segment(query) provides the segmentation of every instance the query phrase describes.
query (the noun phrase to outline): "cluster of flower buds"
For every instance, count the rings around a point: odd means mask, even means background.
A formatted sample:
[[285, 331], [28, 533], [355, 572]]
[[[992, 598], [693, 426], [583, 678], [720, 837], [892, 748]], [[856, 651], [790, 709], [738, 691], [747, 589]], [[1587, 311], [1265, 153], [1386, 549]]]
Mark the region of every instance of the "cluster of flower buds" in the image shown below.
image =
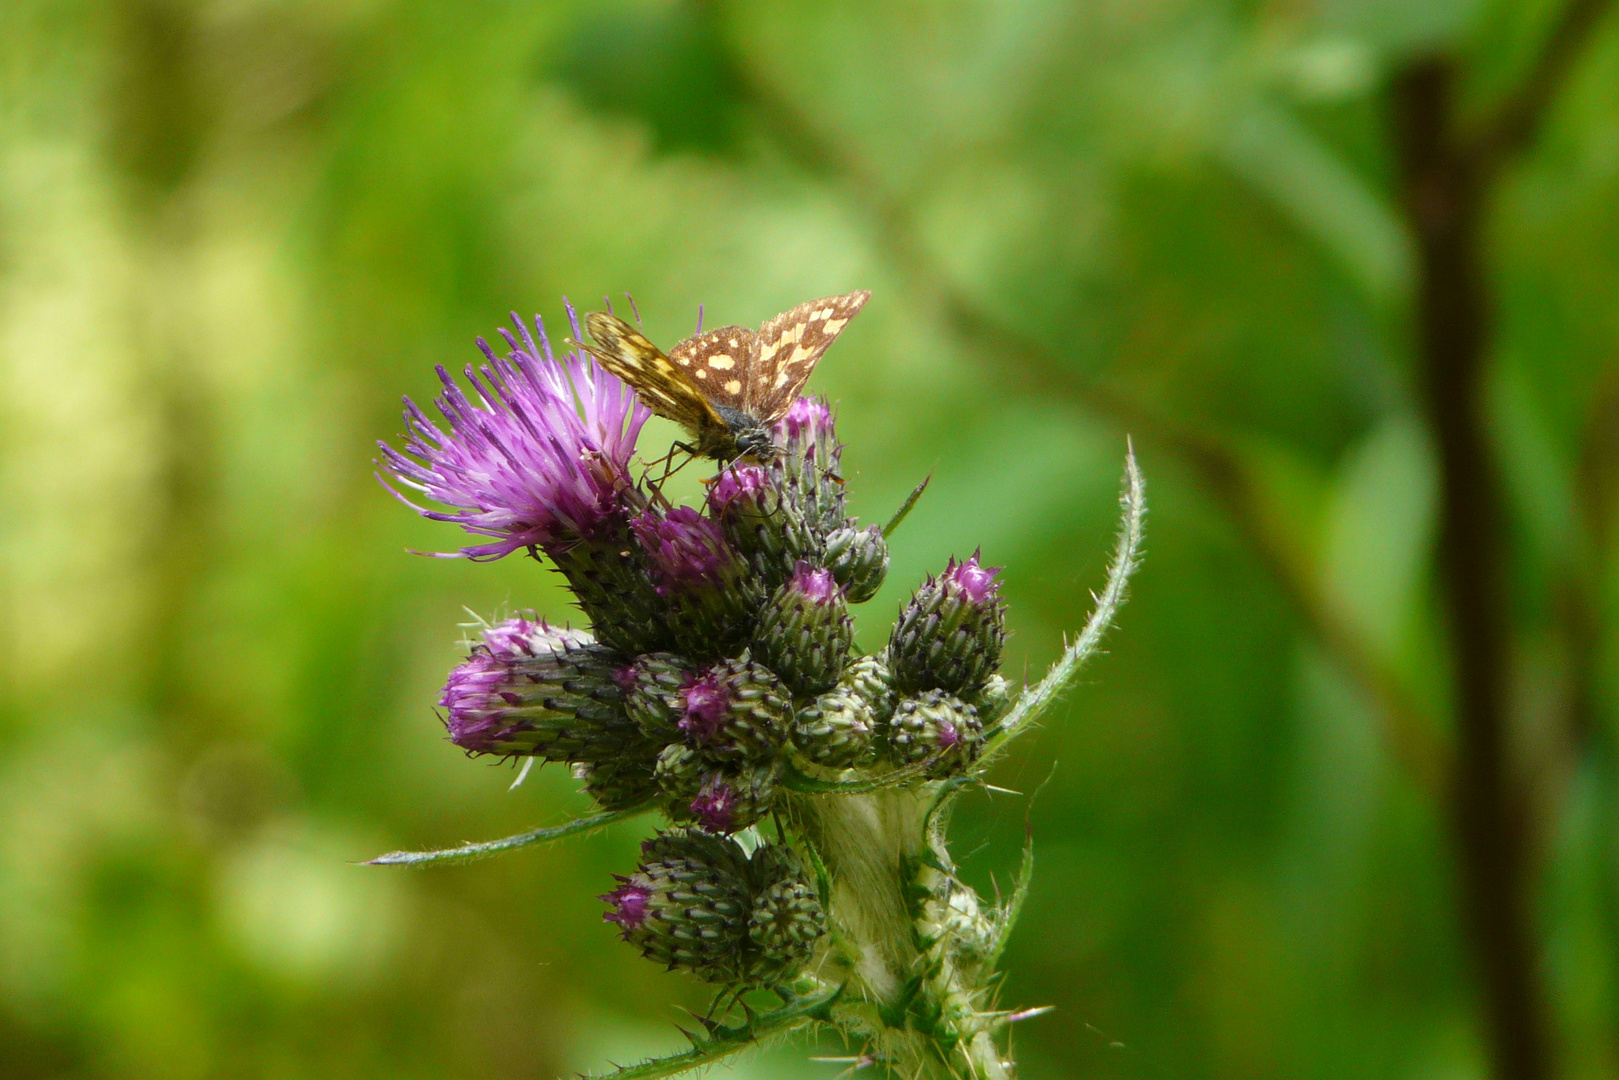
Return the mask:
[[648, 413], [626, 386], [577, 350], [557, 358], [536, 319], [537, 339], [520, 321], [503, 357], [481, 341], [488, 363], [466, 372], [471, 398], [442, 370], [444, 431], [407, 401], [405, 451], [384, 447], [385, 465], [397, 483], [453, 509], [419, 511], [485, 538], [459, 554], [479, 560], [525, 550], [559, 569], [591, 626], [588, 633], [518, 617], [484, 629], [469, 657], [452, 672], [440, 701], [451, 741], [471, 753], [564, 762], [605, 810], [657, 808], [681, 826], [648, 842], [643, 866], [610, 895], [610, 919], [650, 957], [717, 981], [769, 986], [809, 959], [826, 919], [791, 847], [765, 845], [748, 858], [730, 837], [778, 811], [795, 778], [871, 777], [899, 770], [914, 784], [969, 769], [1007, 694], [997, 671], [1006, 629], [995, 571], [973, 556], [928, 579], [905, 606], [881, 654], [857, 655], [849, 606], [872, 599], [886, 577], [889, 550], [882, 531], [848, 517], [832, 413], [820, 399], [799, 398], [774, 426], [775, 455], [722, 464], [701, 507], [672, 506], [648, 476], [631, 476], [635, 442]]
[[600, 898], [610, 905], [603, 918], [620, 926], [623, 939], [640, 948], [644, 956], [670, 968], [688, 971], [707, 981], [736, 986], [775, 986], [807, 967], [826, 932], [825, 910], [799, 856], [787, 845], [761, 843], [750, 857], [735, 840], [677, 826], [644, 842], [642, 862], [634, 874], [618, 877], [619, 887]]

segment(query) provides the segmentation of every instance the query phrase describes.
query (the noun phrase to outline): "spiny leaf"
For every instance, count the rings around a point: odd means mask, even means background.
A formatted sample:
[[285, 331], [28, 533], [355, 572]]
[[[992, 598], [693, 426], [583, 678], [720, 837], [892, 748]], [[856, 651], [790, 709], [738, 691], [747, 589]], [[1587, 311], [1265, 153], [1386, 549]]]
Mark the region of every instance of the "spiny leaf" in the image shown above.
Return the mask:
[[1106, 586], [1083, 630], [1038, 684], [1025, 690], [986, 740], [983, 758], [986, 762], [1006, 747], [1012, 739], [1023, 733], [1062, 693], [1072, 686], [1085, 662], [1093, 655], [1125, 599], [1127, 584], [1139, 561], [1146, 510], [1144, 484], [1132, 447], [1127, 450], [1125, 476], [1121, 497], [1121, 519], [1117, 543]]
[[748, 1048], [770, 1036], [787, 1032], [817, 1020], [829, 1020], [831, 1008], [843, 991], [840, 987], [824, 994], [790, 1000], [780, 1008], [762, 1013], [748, 1012], [748, 1021], [734, 1026], [713, 1026], [708, 1037], [695, 1039], [692, 1050], [630, 1066], [619, 1067], [613, 1072], [583, 1076], [580, 1080], [655, 1080], [712, 1064]]
[[931, 481], [931, 473], [920, 482], [902, 505], [884, 527], [882, 531], [883, 538], [887, 539], [893, 534], [915, 506]]
[[634, 809], [610, 811], [572, 821], [558, 826], [546, 827], [492, 841], [468, 844], [453, 848], [419, 852], [401, 851], [388, 853], [367, 861], [362, 865], [419, 865], [437, 862], [467, 861], [491, 856], [499, 853], [594, 830], [635, 815], [641, 811]]
[[1027, 832], [1020, 868], [1011, 895], [1000, 909], [996, 920], [995, 939], [985, 963], [986, 969], [994, 969], [998, 964], [1028, 896], [1030, 891], [1034, 861], [1033, 835], [1031, 830]]

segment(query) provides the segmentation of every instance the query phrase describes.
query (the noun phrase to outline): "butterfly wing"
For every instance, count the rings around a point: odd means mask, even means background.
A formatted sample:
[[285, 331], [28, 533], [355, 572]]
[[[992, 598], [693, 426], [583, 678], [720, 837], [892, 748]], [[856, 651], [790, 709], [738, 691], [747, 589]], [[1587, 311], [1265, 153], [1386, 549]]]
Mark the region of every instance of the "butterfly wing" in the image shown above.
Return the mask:
[[754, 351], [738, 376], [743, 396], [741, 410], [767, 424], [779, 418], [794, 401], [825, 351], [870, 298], [870, 291], [859, 291], [804, 303], [765, 322], [755, 336]]
[[715, 405], [752, 415], [745, 406], [748, 388], [749, 362], [755, 350], [755, 335], [751, 330], [738, 326], [726, 326], [700, 334], [679, 343], [669, 352], [669, 360], [694, 382], [708, 400]]
[[611, 314], [596, 312], [587, 316], [586, 325], [596, 345], [583, 345], [607, 370], [630, 385], [653, 412], [679, 424], [700, 439], [717, 428], [724, 432], [725, 425], [696, 382], [657, 347], [627, 323]]

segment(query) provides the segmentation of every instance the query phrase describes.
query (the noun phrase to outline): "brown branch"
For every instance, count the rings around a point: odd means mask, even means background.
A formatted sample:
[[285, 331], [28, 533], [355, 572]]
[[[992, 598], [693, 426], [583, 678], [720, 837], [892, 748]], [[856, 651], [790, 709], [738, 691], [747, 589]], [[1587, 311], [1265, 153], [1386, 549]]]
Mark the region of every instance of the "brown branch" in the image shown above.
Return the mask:
[[1507, 749], [1506, 681], [1510, 636], [1506, 593], [1502, 485], [1486, 431], [1482, 386], [1493, 315], [1481, 248], [1484, 181], [1477, 160], [1459, 149], [1455, 141], [1454, 68], [1443, 59], [1416, 64], [1400, 75], [1394, 91], [1404, 205], [1419, 256], [1415, 316], [1423, 392], [1441, 466], [1438, 554], [1443, 606], [1453, 653], [1456, 749], [1450, 805], [1454, 840], [1457, 845], [1463, 916], [1482, 989], [1485, 1037], [1498, 1080], [1540, 1080], [1551, 1075], [1547, 1014], [1531, 916], [1526, 799], [1511, 775]]
[[1538, 135], [1557, 95], [1565, 85], [1575, 63], [1610, 5], [1610, 0], [1569, 0], [1531, 68], [1517, 88], [1497, 109], [1492, 120], [1475, 139], [1468, 152], [1487, 172], [1531, 145]]
[[1293, 556], [1266, 523], [1269, 514], [1253, 473], [1236, 447], [1215, 434], [1183, 427], [1104, 387], [1082, 382], [1056, 351], [1017, 327], [999, 319], [958, 287], [927, 250], [907, 209], [845, 141], [829, 138], [798, 108], [743, 64], [746, 89], [774, 144], [800, 168], [843, 192], [871, 221], [879, 246], [891, 264], [910, 275], [915, 289], [936, 303], [941, 320], [988, 362], [1006, 369], [1005, 383], [1033, 396], [1061, 398], [1167, 449], [1192, 468], [1279, 586], [1299, 619], [1323, 650], [1373, 703], [1388, 748], [1409, 777], [1435, 798], [1443, 792], [1447, 753], [1432, 724], [1395, 673], [1376, 658], [1320, 589], [1312, 569]]

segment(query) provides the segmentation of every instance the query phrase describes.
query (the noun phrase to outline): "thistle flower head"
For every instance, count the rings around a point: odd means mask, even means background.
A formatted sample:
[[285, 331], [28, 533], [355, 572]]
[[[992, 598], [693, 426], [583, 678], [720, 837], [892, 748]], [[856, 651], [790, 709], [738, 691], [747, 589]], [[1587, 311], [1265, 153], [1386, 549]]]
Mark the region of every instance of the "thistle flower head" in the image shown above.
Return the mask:
[[439, 700], [452, 743], [474, 753], [529, 754], [561, 760], [580, 749], [590, 730], [616, 709], [620, 691], [611, 683], [610, 668], [589, 634], [519, 617], [485, 629], [482, 642], [451, 673]]
[[720, 584], [727, 572], [735, 568], [737, 560], [719, 525], [690, 507], [680, 506], [662, 514], [650, 510], [635, 518], [632, 527], [658, 578], [660, 595], [686, 587]]
[[503, 358], [480, 338], [487, 363], [463, 372], [474, 393], [469, 396], [443, 367], [437, 369], [444, 389], [435, 403], [450, 427], [444, 431], [407, 397], [405, 401], [407, 433], [403, 451], [381, 443], [384, 466], [397, 484], [453, 509], [437, 510], [418, 505], [383, 480], [389, 490], [424, 517], [453, 523], [492, 541], [462, 548], [460, 556], [490, 560], [527, 547], [565, 543], [591, 536], [615, 511], [629, 487], [628, 466], [639, 432], [650, 413], [627, 385], [594, 364], [582, 350], [556, 357], [537, 317], [538, 343], [514, 313], [517, 335], [502, 331], [511, 351]]
[[842, 449], [836, 442], [832, 412], [827, 403], [818, 397], [799, 397], [776, 424], [777, 441], [799, 456], [811, 456], [819, 449], [823, 452], [835, 453]]
[[999, 595], [998, 568], [983, 568], [976, 553], [960, 563], [952, 558], [939, 577], [930, 577], [915, 593], [892, 630], [887, 654], [898, 686], [908, 691], [939, 689], [968, 698], [975, 697], [998, 667], [1005, 638], [1005, 604]]
[[985, 567], [980, 564], [980, 555], [976, 552], [971, 556], [958, 564], [952, 556], [945, 570], [939, 577], [939, 582], [947, 588], [957, 588], [968, 602], [975, 604], [983, 604], [992, 602], [999, 597], [999, 583], [996, 579], [1002, 568], [998, 567]]
[[750, 506], [756, 505], [763, 501], [766, 492], [771, 486], [768, 472], [764, 467], [752, 464], [737, 463], [723, 469], [710, 487], [708, 497], [710, 509], [715, 517], [723, 517], [731, 506], [740, 501]]

